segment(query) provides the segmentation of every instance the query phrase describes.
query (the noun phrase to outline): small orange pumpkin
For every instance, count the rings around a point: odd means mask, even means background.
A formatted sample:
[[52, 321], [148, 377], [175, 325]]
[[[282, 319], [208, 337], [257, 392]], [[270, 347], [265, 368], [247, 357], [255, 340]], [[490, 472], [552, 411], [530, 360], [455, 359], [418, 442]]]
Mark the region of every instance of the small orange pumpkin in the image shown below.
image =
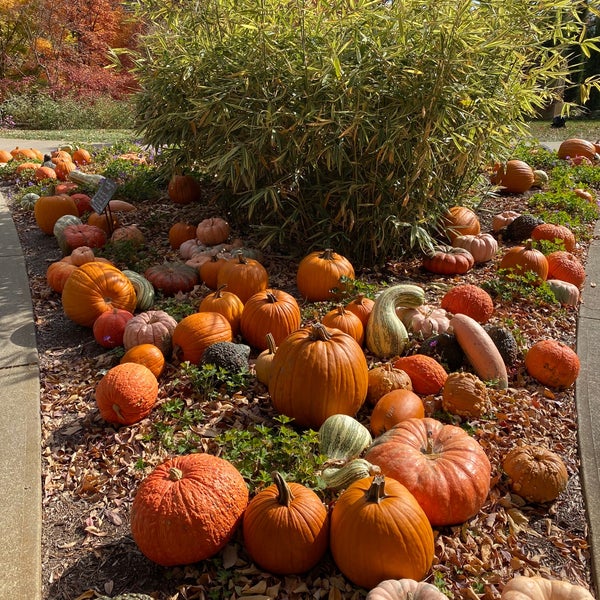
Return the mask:
[[523, 193], [531, 188], [535, 178], [532, 167], [525, 162], [520, 160], [509, 160], [506, 164], [500, 165], [496, 165], [490, 179], [491, 183], [504, 187], [508, 193], [512, 193], [519, 194]]
[[201, 196], [201, 188], [199, 183], [192, 175], [186, 174], [187, 175], [174, 174], [169, 181], [167, 192], [169, 197], [174, 204], [185, 205], [200, 200]]
[[202, 299], [198, 308], [198, 312], [216, 312], [221, 314], [227, 319], [230, 324], [233, 336], [237, 336], [240, 330], [240, 323], [244, 306], [240, 299], [233, 293], [226, 291], [226, 286], [222, 286], [215, 291], [208, 294]]
[[66, 281], [73, 271], [78, 267], [71, 262], [60, 261], [54, 262], [49, 265], [46, 272], [46, 280], [51, 289], [56, 292], [62, 293]]
[[74, 151], [71, 157], [72, 160], [77, 166], [91, 164], [92, 160], [91, 154], [86, 150], [82, 148], [78, 148], [78, 149]]
[[175, 250], [178, 250], [183, 242], [195, 239], [196, 235], [196, 229], [193, 225], [182, 222], [177, 222], [169, 229], [168, 236], [170, 246]]
[[413, 392], [407, 389], [397, 389], [384, 394], [378, 401], [371, 414], [370, 421], [370, 428], [374, 436], [379, 436], [400, 422], [410, 418], [424, 418], [425, 414], [423, 402], [419, 396]]
[[340, 281], [342, 277], [355, 279], [355, 271], [349, 260], [330, 249], [322, 251], [315, 251], [303, 258], [299, 263], [296, 277], [298, 290], [303, 297], [310, 301], [320, 301], [334, 299], [337, 294], [332, 290], [340, 290], [341, 285]]
[[365, 329], [374, 305], [376, 301], [361, 294], [345, 305], [345, 309], [357, 315], [361, 321]]
[[226, 220], [220, 217], [215, 217], [202, 220], [198, 225], [196, 229], [196, 237], [203, 245], [212, 246], [226, 242], [230, 234], [230, 227]]
[[341, 304], [337, 308], [333, 309], [324, 315], [321, 322], [326, 326], [336, 328], [350, 335], [361, 345], [363, 344], [365, 332], [361, 319], [357, 315], [350, 311], [345, 309]]
[[580, 361], [575, 351], [565, 344], [557, 340], [551, 339], [546, 339], [537, 342], [529, 349], [525, 357], [525, 367], [529, 375], [546, 386], [556, 388], [566, 388], [572, 385], [578, 377], [580, 366]]
[[545, 255], [537, 249], [531, 247], [531, 243], [528, 243], [524, 246], [515, 246], [507, 250], [503, 256], [499, 264], [499, 269], [511, 271], [521, 275], [531, 272], [538, 276], [538, 280], [543, 281], [547, 279], [548, 271], [548, 262]]
[[253, 294], [267, 289], [268, 285], [269, 277], [267, 272], [263, 265], [256, 259], [248, 258], [240, 252], [236, 257], [231, 260], [225, 261], [218, 270], [217, 281], [217, 287], [226, 285], [228, 291], [236, 294], [244, 304]]
[[413, 389], [416, 393], [426, 395], [439, 393], [446, 381], [448, 375], [443, 366], [432, 357], [422, 354], [415, 354], [409, 356], [397, 358], [393, 364], [394, 368], [405, 371], [411, 380]]
[[120, 360], [120, 364], [130, 362], [141, 364], [145, 366], [158, 378], [161, 374], [165, 365], [165, 359], [163, 353], [156, 345], [149, 343], [146, 343], [133, 346], [127, 350]]
[[479, 219], [474, 211], [465, 206], [452, 206], [444, 216], [442, 221], [445, 234], [452, 243], [456, 237], [462, 235], [476, 235], [480, 233], [481, 228]]

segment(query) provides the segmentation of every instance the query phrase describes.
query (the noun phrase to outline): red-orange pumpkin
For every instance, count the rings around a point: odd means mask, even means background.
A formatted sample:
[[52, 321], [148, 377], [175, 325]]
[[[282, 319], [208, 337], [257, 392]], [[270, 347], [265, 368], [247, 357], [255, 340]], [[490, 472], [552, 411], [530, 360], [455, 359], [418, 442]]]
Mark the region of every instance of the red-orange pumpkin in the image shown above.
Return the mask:
[[51, 289], [58, 293], [62, 293], [66, 281], [73, 271], [78, 267], [71, 262], [61, 261], [54, 262], [49, 265], [46, 272], [46, 280]]
[[557, 243], [562, 243], [566, 251], [571, 252], [575, 249], [576, 241], [574, 234], [568, 227], [562, 225], [549, 223], [542, 223], [534, 228], [531, 234], [531, 238], [534, 240], [545, 240]]
[[93, 323], [93, 335], [97, 343], [103, 347], [111, 349], [122, 345], [124, 332], [126, 324], [134, 316], [131, 312], [123, 309], [113, 308], [112, 310], [106, 311], [100, 315]]
[[363, 328], [365, 329], [375, 303], [374, 300], [363, 295], [359, 295], [351, 301], [345, 305], [345, 309], [357, 315], [363, 324]]
[[120, 360], [120, 364], [130, 362], [141, 364], [145, 366], [158, 378], [161, 374], [165, 365], [165, 359], [163, 354], [159, 348], [155, 345], [150, 343], [146, 343], [133, 346], [128, 350], [127, 350]]
[[163, 566], [191, 564], [210, 558], [222, 549], [233, 536], [240, 524], [243, 513], [248, 503], [248, 489], [242, 476], [233, 465], [224, 459], [205, 453], [197, 453], [173, 458], [159, 465], [140, 485], [135, 495], [131, 510], [131, 530], [133, 538], [142, 553], [151, 560]]
[[308, 426], [317, 430], [330, 415], [339, 414], [355, 415], [365, 401], [368, 384], [368, 369], [366, 359], [362, 349], [352, 337], [336, 329], [329, 329], [319, 323], [299, 329], [287, 336], [275, 352], [272, 363], [268, 386], [273, 405], [278, 412], [294, 419], [299, 426]]
[[41, 181], [45, 179], [56, 179], [57, 177], [55, 170], [50, 167], [42, 166], [37, 168], [34, 172], [34, 179], [37, 181]]
[[119, 269], [107, 263], [95, 261], [84, 264], [74, 270], [65, 283], [62, 293], [62, 303], [65, 314], [72, 320], [81, 325], [91, 327], [96, 319], [103, 313], [114, 308], [120, 308], [133, 312], [136, 305], [136, 295], [135, 290], [129, 279]]
[[566, 388], [572, 385], [578, 377], [580, 366], [580, 361], [575, 351], [565, 344], [557, 340], [552, 339], [540, 340], [530, 347], [525, 357], [525, 366], [528, 374], [544, 385], [555, 388]]
[[86, 224], [79, 224], [77, 225], [68, 225], [63, 231], [63, 235], [66, 247], [72, 250], [79, 247], [84, 246], [91, 248], [101, 248], [106, 244], [107, 238], [105, 231], [97, 226]]
[[285, 291], [273, 289], [268, 289], [252, 295], [244, 304], [240, 322], [240, 328], [242, 336], [251, 346], [261, 351], [269, 348], [265, 337], [268, 333], [272, 334], [276, 347], [289, 335], [300, 327], [301, 318], [300, 309], [295, 298]]
[[80, 216], [92, 210], [91, 205], [91, 197], [84, 193], [75, 193], [71, 194], [71, 198], [75, 203], [77, 207]]
[[199, 364], [203, 354], [207, 347], [218, 342], [229, 342], [233, 339], [231, 326], [227, 320], [222, 314], [214, 312], [199, 312], [188, 316], [181, 320], [174, 329], [172, 338], [174, 355], [181, 361], [188, 361], [193, 364]]
[[178, 250], [183, 242], [195, 239], [196, 235], [196, 229], [193, 225], [182, 222], [178, 222], [171, 226], [168, 233], [168, 237], [171, 248]]
[[287, 483], [279, 472], [273, 472], [274, 483], [254, 496], [246, 508], [243, 518], [243, 534], [245, 547], [253, 561], [261, 568], [275, 574], [301, 574], [315, 566], [323, 557], [329, 546], [329, 515], [323, 503], [314, 491], [298, 483]]
[[405, 389], [395, 389], [383, 395], [377, 402], [371, 414], [370, 421], [370, 429], [374, 436], [378, 436], [390, 429], [398, 423], [410, 418], [425, 418], [424, 406], [420, 397], [412, 391]]
[[384, 475], [395, 479], [407, 487], [417, 500], [433, 526], [453, 525], [464, 522], [479, 512], [486, 500], [490, 489], [491, 464], [480, 444], [460, 427], [445, 424], [428, 417], [422, 419], [414, 418], [403, 421], [376, 439], [365, 455], [366, 460], [380, 467]]
[[313, 252], [302, 259], [299, 264], [296, 277], [298, 290], [303, 297], [310, 301], [319, 301], [333, 299], [338, 294], [333, 290], [341, 291], [341, 278], [355, 279], [355, 270], [348, 259], [330, 249]]
[[592, 142], [578, 138], [572, 138], [565, 140], [561, 143], [557, 152], [558, 158], [563, 159], [580, 157], [584, 157], [590, 160], [594, 160], [596, 153], [596, 148]]
[[476, 235], [480, 233], [481, 228], [479, 219], [474, 211], [464, 206], [455, 206], [450, 208], [444, 216], [443, 221], [444, 230], [446, 235], [452, 243], [457, 236], [466, 235]]
[[420, 581], [426, 576], [432, 564], [434, 555], [434, 540], [432, 528], [424, 512], [406, 487], [392, 478], [378, 475], [353, 482], [340, 496], [332, 509], [330, 546], [334, 561], [342, 573], [356, 585], [369, 589], [388, 579], [408, 578]]
[[422, 354], [416, 354], [397, 358], [393, 364], [394, 368], [402, 370], [410, 377], [413, 389], [416, 393], [426, 395], [439, 393], [443, 387], [448, 375], [446, 371], [442, 365], [432, 357]]
[[533, 247], [529, 243], [524, 246], [515, 246], [507, 250], [503, 256], [499, 264], [499, 269], [514, 272], [520, 275], [524, 275], [529, 272], [537, 275], [538, 280], [543, 281], [547, 279], [548, 271], [548, 262], [545, 255], [541, 252]]
[[580, 288], [584, 285], [586, 275], [584, 266], [576, 256], [566, 251], [557, 251], [549, 253], [546, 257], [548, 264], [548, 279], [556, 279], [570, 283]]
[[172, 262], [166, 262], [161, 264], [150, 267], [144, 272], [144, 277], [149, 280], [156, 289], [161, 291], [164, 295], [171, 296], [179, 292], [190, 292], [199, 282], [199, 276], [197, 271], [192, 267], [184, 263]]
[[156, 402], [158, 395], [158, 382], [153, 373], [144, 365], [135, 363], [124, 363], [111, 368], [102, 378], [96, 386], [95, 395], [98, 408], [103, 419], [110, 423], [128, 425], [138, 422], [147, 416], [151, 411]]
[[454, 314], [466, 314], [475, 320], [480, 323], [486, 323], [490, 318], [494, 311], [494, 305], [491, 296], [484, 290], [478, 286], [471, 284], [460, 284], [447, 291], [441, 300], [441, 307], [447, 311]]
[[422, 267], [431, 272], [442, 275], [448, 275], [463, 274], [469, 271], [474, 265], [474, 258], [469, 251], [462, 248], [448, 247], [442, 247], [430, 254], [425, 256], [422, 261]]

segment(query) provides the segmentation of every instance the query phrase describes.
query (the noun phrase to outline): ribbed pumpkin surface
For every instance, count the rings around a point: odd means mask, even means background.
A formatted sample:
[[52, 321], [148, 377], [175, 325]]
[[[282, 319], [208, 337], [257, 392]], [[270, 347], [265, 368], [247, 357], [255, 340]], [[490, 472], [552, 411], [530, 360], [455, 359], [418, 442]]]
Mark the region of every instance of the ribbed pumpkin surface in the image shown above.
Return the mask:
[[65, 283], [62, 294], [62, 301], [65, 314], [72, 320], [81, 325], [91, 327], [98, 316], [104, 312], [115, 308], [119, 308], [133, 312], [136, 305], [136, 295], [133, 286], [127, 277], [117, 268], [106, 263], [94, 261], [85, 264], [73, 271]]
[[293, 418], [298, 425], [311, 427], [318, 429], [328, 416], [339, 413], [354, 416], [362, 405], [366, 397], [368, 382], [368, 372], [367, 363], [362, 349], [352, 337], [336, 329], [328, 329], [322, 325], [318, 324], [294, 331], [282, 342], [274, 356], [269, 379], [269, 391], [274, 407], [281, 413]]
[[232, 342], [232, 329], [226, 318], [219, 313], [211, 312], [202, 312], [191, 314], [178, 323], [173, 332], [172, 341], [175, 355], [183, 361], [188, 361], [193, 364], [199, 363], [206, 348], [212, 344], [219, 342]]
[[357, 585], [368, 589], [387, 579], [409, 578], [419, 581], [425, 577], [431, 566], [434, 554], [433, 532], [426, 516], [414, 497], [402, 484], [389, 477], [384, 480], [384, 493], [379, 501], [372, 501], [369, 496], [373, 478], [368, 477], [352, 483], [341, 495], [334, 506], [331, 518], [331, 538], [330, 545], [334, 561], [344, 575]]
[[61, 195], [43, 196], [39, 198], [34, 207], [34, 214], [37, 225], [46, 235], [52, 235], [54, 226], [56, 222], [61, 216], [68, 215], [78, 216], [79, 214], [76, 204], [69, 196]]
[[482, 447], [461, 428], [451, 425], [446, 425], [432, 418], [414, 419], [403, 421], [375, 440], [365, 457], [370, 462], [379, 466], [384, 474], [397, 480], [407, 487], [422, 507], [433, 526], [442, 526], [462, 523], [476, 514], [486, 501], [490, 487], [490, 463]]
[[191, 564], [211, 557], [223, 548], [236, 531], [248, 502], [248, 489], [240, 473], [226, 460], [209, 454], [199, 453], [173, 458], [158, 466], [138, 487], [131, 510], [131, 530], [134, 540], [144, 555], [154, 562], [164, 566]]

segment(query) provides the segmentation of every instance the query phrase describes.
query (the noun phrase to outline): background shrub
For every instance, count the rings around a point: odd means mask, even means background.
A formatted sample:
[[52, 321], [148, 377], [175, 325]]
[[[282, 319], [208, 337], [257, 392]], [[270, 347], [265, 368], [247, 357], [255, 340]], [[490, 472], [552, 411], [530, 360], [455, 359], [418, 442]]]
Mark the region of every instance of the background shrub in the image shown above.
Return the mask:
[[213, 173], [226, 192], [221, 199], [223, 210], [230, 209], [230, 219], [253, 226], [263, 245], [277, 244], [302, 253], [313, 247], [332, 247], [361, 263], [381, 262], [416, 245], [427, 246], [446, 207], [469, 202], [469, 194], [487, 161], [509, 156], [513, 142], [524, 130], [523, 119], [548, 101], [563, 74], [564, 50], [582, 27], [576, 12], [579, 2], [564, 0], [537, 3], [534, 11], [527, 0], [462, 0], [346, 1], [207, 0], [200, 5], [184, 3], [180, 12], [151, 8], [145, 16], [154, 23], [135, 62], [142, 89], [139, 98], [137, 129], [152, 146], [169, 145], [173, 168], [201, 168]]

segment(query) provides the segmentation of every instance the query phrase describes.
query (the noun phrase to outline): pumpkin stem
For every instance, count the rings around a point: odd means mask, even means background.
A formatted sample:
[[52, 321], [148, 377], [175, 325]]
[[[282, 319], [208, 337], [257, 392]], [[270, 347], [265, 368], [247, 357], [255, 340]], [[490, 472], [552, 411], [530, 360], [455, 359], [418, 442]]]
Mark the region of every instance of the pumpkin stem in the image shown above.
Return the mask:
[[294, 499], [294, 496], [290, 488], [280, 473], [275, 470], [272, 474], [273, 480], [277, 488], [278, 492], [278, 503], [282, 506], [289, 507]]
[[335, 260], [335, 257], [333, 256], [334, 252], [331, 248], [326, 248], [319, 256], [320, 259], [329, 260]]
[[277, 303], [277, 298], [273, 292], [271, 291], [267, 291], [266, 294], [266, 298], [267, 302], [273, 304]]
[[168, 474], [169, 476], [169, 480], [174, 481], [178, 481], [182, 479], [183, 477], [183, 472], [179, 469], [175, 467], [171, 467]]
[[266, 334], [266, 341], [270, 356], [276, 352], [277, 348], [274, 337], [273, 336], [270, 332]]
[[339, 304], [337, 308], [338, 314], [338, 315], [343, 316], [346, 314], [346, 311], [343, 305]]
[[422, 450], [423, 453], [428, 455], [433, 454], [434, 451], [433, 446], [433, 433], [430, 429], [427, 432], [427, 443], [426, 447]]
[[326, 327], [321, 323], [314, 323], [312, 326], [311, 339], [314, 341], [327, 341], [331, 339], [332, 335], [328, 332]]
[[113, 402], [112, 408], [119, 420], [119, 421], [124, 422], [124, 418], [121, 411], [121, 407], [118, 404], [114, 403]]
[[[217, 299], [222, 298], [222, 294], [223, 290], [227, 287], [227, 284], [223, 284], [218, 287], [217, 288], [213, 294], [213, 298]], [[213, 256], [214, 259], [217, 256]]]
[[366, 501], [372, 503], [378, 503], [385, 498], [385, 479], [382, 474], [378, 474], [374, 476], [371, 484], [365, 495]]

